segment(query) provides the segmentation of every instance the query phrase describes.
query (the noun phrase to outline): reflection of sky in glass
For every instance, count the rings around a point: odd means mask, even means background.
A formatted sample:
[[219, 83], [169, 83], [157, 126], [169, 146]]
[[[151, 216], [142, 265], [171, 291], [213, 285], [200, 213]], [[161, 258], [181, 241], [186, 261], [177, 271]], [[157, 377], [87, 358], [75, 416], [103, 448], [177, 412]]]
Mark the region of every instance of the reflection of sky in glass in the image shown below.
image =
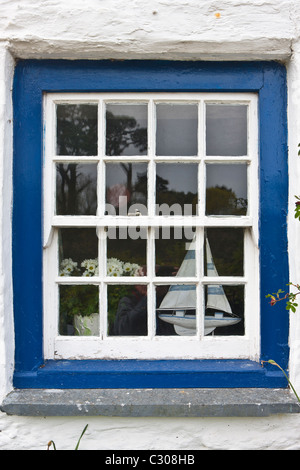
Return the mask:
[[187, 193], [190, 192], [197, 194], [197, 178], [198, 166], [195, 164], [162, 164], [156, 164], [156, 171], [158, 176], [168, 181], [168, 190]]
[[106, 154], [111, 156], [116, 155], [147, 155], [147, 104], [106, 104]]
[[185, 105], [159, 104], [156, 106], [157, 120], [156, 143], [156, 155], [161, 156], [190, 156], [197, 155], [197, 135], [198, 121], [197, 117], [198, 109], [197, 105]]
[[211, 104], [206, 106], [206, 155], [217, 156], [238, 156], [247, 155], [247, 105], [215, 105]]

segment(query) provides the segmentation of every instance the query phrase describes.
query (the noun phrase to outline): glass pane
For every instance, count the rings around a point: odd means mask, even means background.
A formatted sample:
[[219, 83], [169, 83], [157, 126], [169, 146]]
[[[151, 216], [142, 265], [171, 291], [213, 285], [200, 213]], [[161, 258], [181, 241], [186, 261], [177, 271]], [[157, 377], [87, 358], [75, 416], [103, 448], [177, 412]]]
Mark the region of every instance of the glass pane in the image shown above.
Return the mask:
[[106, 163], [106, 212], [110, 215], [135, 215], [138, 210], [143, 215], [147, 215], [147, 163]]
[[59, 163], [56, 166], [56, 215], [95, 215], [97, 208], [97, 164], [81, 164], [69, 163], [65, 164]]
[[197, 202], [198, 166], [195, 164], [176, 164], [167, 163], [165, 164], [156, 164], [156, 215], [195, 215], [196, 213]]
[[[147, 233], [147, 229], [138, 227], [112, 229], [108, 233], [109, 237], [107, 239], [107, 276], [142, 276], [146, 274], [146, 253]], [[138, 238], [135, 238], [136, 233], [142, 235]], [[115, 233], [115, 237], [113, 237], [113, 230]]]
[[107, 287], [108, 295], [108, 335], [113, 336], [117, 335], [124, 336], [147, 336], [147, 285], [110, 285]]
[[93, 285], [59, 285], [59, 331], [60, 335], [99, 336], [99, 294], [98, 287]]
[[195, 254], [194, 242], [191, 242], [195, 231], [190, 228], [174, 227], [164, 227], [156, 230], [155, 254], [156, 258], [156, 276], [179, 276], [188, 277], [196, 275]]
[[196, 285], [190, 285], [176, 284], [178, 285], [161, 286], [157, 286], [156, 298], [158, 318], [157, 323], [157, 335], [170, 335], [191, 336], [196, 334]]
[[204, 326], [206, 335], [213, 333], [215, 335], [244, 335], [244, 286], [240, 285], [235, 286], [219, 285], [209, 285], [205, 287], [206, 308], [205, 315], [205, 322]]
[[247, 211], [247, 164], [208, 164], [206, 167], [206, 215], [246, 215]]
[[206, 107], [206, 155], [213, 156], [238, 156], [247, 155], [247, 105], [242, 105], [208, 104]]
[[195, 156], [198, 152], [197, 140], [198, 120], [198, 106], [190, 104], [158, 104], [156, 107], [157, 125], [156, 134], [156, 156]]
[[98, 137], [97, 132], [98, 126], [97, 122], [98, 106], [94, 104], [62, 104], [57, 106], [57, 155], [67, 155], [90, 156], [97, 155], [97, 141]]
[[106, 155], [112, 156], [129, 155], [147, 155], [147, 104], [107, 104], [106, 109]]
[[59, 247], [59, 276], [81, 276], [90, 277], [98, 274], [98, 240], [95, 228], [63, 228], [58, 229]]
[[244, 272], [244, 230], [241, 228], [207, 228], [206, 231], [205, 254], [205, 267], [204, 271], [206, 276], [243, 276]]

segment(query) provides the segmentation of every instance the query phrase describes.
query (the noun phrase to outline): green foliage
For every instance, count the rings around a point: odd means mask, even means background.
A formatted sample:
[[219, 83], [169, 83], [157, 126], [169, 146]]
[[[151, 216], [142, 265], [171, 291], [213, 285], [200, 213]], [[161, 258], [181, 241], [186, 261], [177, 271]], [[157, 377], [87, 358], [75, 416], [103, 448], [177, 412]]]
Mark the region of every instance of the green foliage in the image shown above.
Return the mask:
[[[87, 429], [88, 425], [88, 423], [84, 428], [78, 440], [74, 450], [78, 450], [80, 442], [83, 436]], [[53, 449], [57, 451], [56, 446], [53, 440], [52, 440], [50, 441], [49, 441], [47, 446], [47, 450], [50, 450], [50, 447], [53, 446]]]
[[65, 317], [72, 317], [77, 314], [88, 316], [94, 313], [99, 311], [99, 292], [97, 286], [93, 285], [60, 285], [60, 313]]
[[295, 196], [297, 200], [296, 204], [295, 213], [295, 218], [300, 220], [300, 197], [296, 196]]
[[[300, 294], [300, 285], [298, 284], [289, 283], [286, 285], [291, 285], [297, 289], [297, 292], [292, 292], [286, 293], [281, 289], [280, 288], [277, 292], [270, 294], [266, 294], [266, 298], [271, 298], [270, 305], [273, 306], [278, 302], [284, 300], [286, 300], [286, 310], [290, 310], [295, 313], [298, 306], [298, 304], [296, 301], [296, 296]], [[286, 294], [282, 296], [281, 295], [281, 294]]]
[[245, 215], [247, 211], [247, 200], [242, 198], [237, 198], [235, 192], [228, 188], [224, 186], [216, 186], [207, 188], [206, 193], [206, 215]]
[[109, 331], [111, 332], [112, 330], [116, 315], [118, 307], [120, 301], [123, 297], [131, 295], [133, 290], [133, 286], [125, 285], [112, 285], [108, 286], [108, 317]]
[[[266, 298], [271, 298], [270, 305], [273, 306], [279, 301], [286, 300], [286, 310], [291, 310], [294, 314], [299, 304], [296, 302], [296, 298], [300, 293], [300, 284], [295, 284], [290, 282], [286, 285], [292, 286], [296, 288], [296, 292], [292, 292], [286, 293], [283, 297], [279, 294], [284, 294], [284, 291], [280, 289], [276, 292], [271, 294], [266, 294]], [[300, 197], [296, 196], [295, 197], [297, 200], [295, 210], [295, 218], [300, 220]], [[300, 155], [300, 149], [297, 154]], [[297, 145], [300, 147], [300, 144]]]
[[[279, 301], [286, 300], [286, 310], [291, 310], [294, 314], [296, 311], [297, 306], [298, 308], [298, 303], [296, 302], [296, 298], [300, 293], [300, 284], [295, 284], [290, 282], [286, 285], [292, 286], [298, 290], [295, 292], [291, 292], [284, 294], [284, 290], [280, 289], [276, 292], [271, 294], [267, 294], [266, 298], [271, 298], [270, 305], [273, 306]], [[284, 370], [273, 360], [269, 360], [267, 361], [262, 361], [262, 363], [266, 362], [273, 365], [277, 367], [282, 371], [288, 382], [288, 383], [296, 397], [300, 405], [300, 399], [288, 377]], [[295, 196], [296, 199], [295, 218], [300, 220], [300, 197]], [[298, 155], [300, 155], [300, 148], [298, 151]], [[297, 146], [300, 147], [300, 142]]]

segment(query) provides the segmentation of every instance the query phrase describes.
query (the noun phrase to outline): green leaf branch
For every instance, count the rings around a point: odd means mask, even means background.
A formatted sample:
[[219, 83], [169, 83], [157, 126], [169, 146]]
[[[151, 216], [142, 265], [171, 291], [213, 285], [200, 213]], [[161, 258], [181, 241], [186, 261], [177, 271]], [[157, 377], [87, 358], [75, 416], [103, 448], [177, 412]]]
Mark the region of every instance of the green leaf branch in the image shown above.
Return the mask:
[[286, 300], [286, 310], [290, 310], [295, 313], [298, 306], [298, 305], [297, 301], [296, 303], [297, 297], [300, 293], [300, 285], [289, 282], [291, 283], [286, 284], [294, 287], [298, 290], [295, 292], [290, 292], [286, 293], [281, 289], [280, 289], [276, 292], [271, 294], [267, 294], [266, 297], [271, 299], [269, 303], [272, 306], [281, 301]]
[[[83, 436], [87, 429], [88, 425], [88, 423], [84, 428], [78, 440], [74, 450], [78, 450], [80, 442]], [[47, 450], [50, 450], [51, 446], [52, 446], [54, 450], [57, 450], [55, 443], [53, 440], [50, 440], [47, 445]]]
[[[297, 297], [300, 293], [300, 284], [296, 284], [291, 282], [286, 285], [292, 286], [297, 290], [294, 292], [290, 292], [286, 293], [281, 289], [274, 293], [266, 295], [266, 298], [270, 298], [270, 305], [272, 306], [276, 305], [280, 301], [286, 300], [286, 310], [290, 310], [295, 313], [298, 306]], [[297, 399], [300, 405], [300, 399], [295, 389], [283, 368], [277, 363], [271, 359], [267, 361], [261, 361], [261, 363], [268, 363], [275, 366], [279, 368], [285, 376], [290, 387]], [[300, 196], [295, 196], [296, 200], [295, 205], [295, 212], [294, 217], [300, 221]], [[300, 150], [299, 148], [298, 153], [300, 157]], [[300, 147], [300, 142], [297, 146]]]
[[[294, 292], [290, 292], [286, 293], [281, 289], [271, 294], [267, 294], [265, 298], [270, 298], [270, 305], [272, 306], [276, 305], [280, 301], [286, 300], [286, 310], [290, 310], [295, 313], [298, 306], [297, 297], [300, 293], [300, 284], [290, 282], [286, 285], [292, 286], [297, 290]], [[295, 211], [295, 215], [294, 213], [295, 218], [300, 220], [300, 196], [294, 196], [297, 200], [295, 204], [296, 204]], [[297, 154], [300, 155], [300, 149]], [[300, 147], [300, 144], [297, 146]]]
[[295, 218], [300, 220], [300, 197], [296, 196], [295, 197], [297, 200], [295, 204], [296, 205], [295, 210], [295, 215], [294, 213]]

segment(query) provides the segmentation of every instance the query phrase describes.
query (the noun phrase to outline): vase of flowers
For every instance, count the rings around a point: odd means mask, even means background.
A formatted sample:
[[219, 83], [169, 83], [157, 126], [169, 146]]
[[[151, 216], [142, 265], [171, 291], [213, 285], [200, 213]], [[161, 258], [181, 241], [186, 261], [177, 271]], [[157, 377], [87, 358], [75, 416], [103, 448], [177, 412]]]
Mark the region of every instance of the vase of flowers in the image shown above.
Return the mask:
[[99, 335], [99, 314], [100, 313], [96, 312], [88, 316], [77, 314], [74, 315], [74, 327], [76, 334], [76, 335], [83, 336], [95, 336]]
[[[74, 331], [75, 335], [84, 336], [90, 336], [99, 335], [99, 291], [97, 285], [89, 284], [79, 285], [60, 285], [60, 316]], [[98, 259], [85, 259], [78, 267], [78, 263], [70, 258], [61, 260], [59, 276], [76, 276], [93, 277], [98, 275]], [[107, 261], [107, 276], [113, 277], [120, 276], [139, 276], [143, 275], [141, 266], [137, 264], [133, 263], [124, 262], [116, 258], [109, 258]], [[108, 302], [109, 322], [111, 317], [115, 313], [117, 306], [118, 296], [113, 296]], [[114, 287], [123, 289], [128, 287], [123, 285]]]

